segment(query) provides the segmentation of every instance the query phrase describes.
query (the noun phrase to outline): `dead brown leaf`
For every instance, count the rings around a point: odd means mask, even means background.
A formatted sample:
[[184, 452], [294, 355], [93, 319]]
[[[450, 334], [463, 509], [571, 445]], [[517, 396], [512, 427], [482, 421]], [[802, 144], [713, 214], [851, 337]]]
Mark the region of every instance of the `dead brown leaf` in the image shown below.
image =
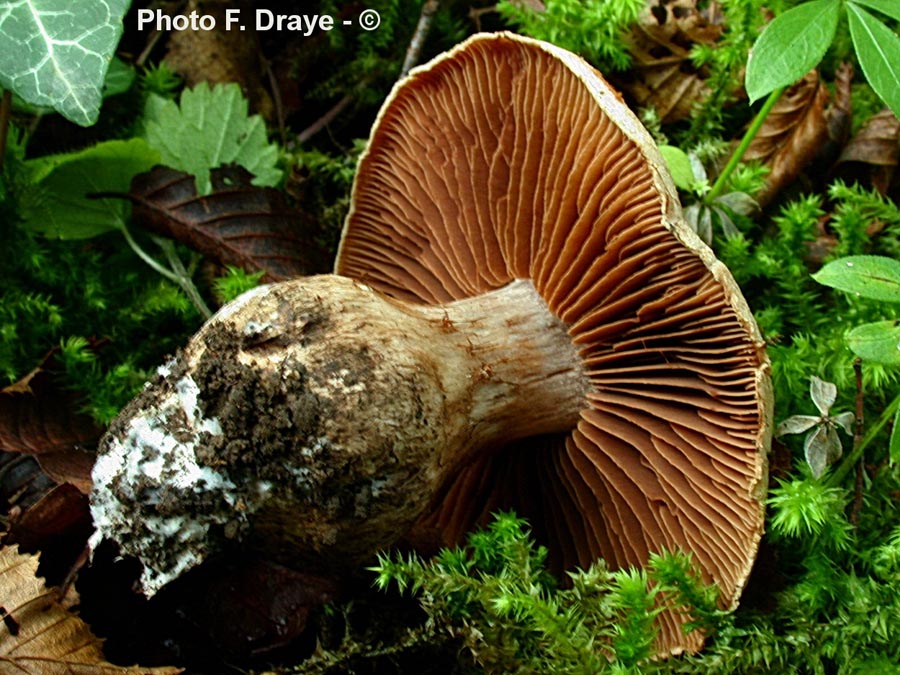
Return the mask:
[[722, 34], [722, 26], [709, 21], [697, 8], [695, 0], [659, 0], [646, 9], [641, 19], [628, 36], [633, 63], [629, 79], [617, 82], [640, 106], [652, 106], [663, 123], [671, 123], [688, 117], [696, 102], [706, 97], [709, 91], [702, 74], [693, 64], [689, 56], [693, 44], [714, 44]]
[[213, 192], [205, 196], [197, 196], [193, 175], [159, 166], [134, 178], [129, 196], [134, 204], [133, 220], [145, 228], [163, 236], [173, 238], [193, 248], [219, 264], [236, 266], [248, 272], [265, 271], [264, 281], [277, 281], [323, 271], [327, 267], [326, 256], [315, 243], [309, 218], [299, 211], [290, 207], [282, 193], [274, 189], [252, 186], [250, 173], [238, 166], [221, 167], [211, 172]]
[[93, 450], [102, 432], [89, 416], [78, 411], [77, 402], [73, 395], [59, 386], [52, 372], [54, 353], [50, 352], [37, 368], [17, 382], [0, 390], [0, 450], [10, 452], [34, 455], [46, 473], [59, 483], [70, 483], [86, 494], [91, 488], [90, 474], [94, 459]]
[[896, 174], [900, 156], [900, 121], [889, 108], [885, 108], [870, 118], [844, 148], [836, 164], [836, 170], [840, 176], [858, 180], [862, 182], [870, 182], [882, 195], [887, 193]]
[[102, 642], [79, 617], [67, 610], [60, 604], [57, 591], [47, 588], [37, 575], [38, 561], [36, 556], [20, 554], [15, 546], [0, 547], [0, 619], [0, 671], [27, 675], [177, 675], [182, 669], [166, 667], [161, 668], [121, 667], [105, 661], [101, 648]]
[[824, 114], [828, 93], [816, 71], [811, 71], [799, 82], [786, 91], [775, 105], [755, 138], [744, 155], [744, 160], [757, 160], [770, 168], [766, 186], [756, 199], [763, 207], [772, 201], [782, 188], [796, 179], [804, 168], [812, 161], [828, 139], [828, 130]]

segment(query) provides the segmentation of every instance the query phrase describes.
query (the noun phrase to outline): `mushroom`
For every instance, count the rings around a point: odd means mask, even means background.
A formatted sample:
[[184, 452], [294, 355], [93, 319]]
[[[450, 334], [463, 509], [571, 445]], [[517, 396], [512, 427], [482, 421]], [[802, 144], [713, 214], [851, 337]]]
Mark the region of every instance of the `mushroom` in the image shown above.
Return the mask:
[[[719, 585], [722, 607], [735, 607], [753, 562], [762, 532], [771, 407], [768, 364], [756, 324], [731, 275], [682, 219], [674, 186], [648, 133], [601, 76], [579, 57], [547, 43], [503, 33], [475, 36], [400, 81], [381, 110], [359, 166], [334, 274], [261, 286], [222, 308], [119, 416], [104, 439], [93, 475], [94, 546], [106, 537], [143, 562], [142, 586], [148, 595], [212, 553], [232, 545], [252, 547], [282, 562], [315, 570], [347, 569], [406, 537], [454, 543], [498, 508], [512, 508], [529, 519], [561, 570], [603, 558], [613, 567], [644, 564], [651, 553], [679, 549], [691, 553], [705, 580]], [[701, 638], [682, 634], [683, 616], [662, 614], [661, 654], [698, 648]]]

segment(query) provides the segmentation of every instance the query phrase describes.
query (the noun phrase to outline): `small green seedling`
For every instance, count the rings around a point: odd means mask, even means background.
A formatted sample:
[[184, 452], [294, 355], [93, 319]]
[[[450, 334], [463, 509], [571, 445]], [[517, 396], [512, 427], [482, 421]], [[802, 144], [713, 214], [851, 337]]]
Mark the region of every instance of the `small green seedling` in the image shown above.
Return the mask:
[[[882, 256], [859, 255], [840, 258], [825, 265], [812, 277], [821, 284], [862, 297], [889, 303], [900, 303], [900, 261]], [[864, 324], [849, 330], [847, 336], [848, 347], [861, 359], [900, 368], [900, 320], [893, 319]], [[888, 452], [892, 463], [900, 461], [900, 407], [896, 409]]]

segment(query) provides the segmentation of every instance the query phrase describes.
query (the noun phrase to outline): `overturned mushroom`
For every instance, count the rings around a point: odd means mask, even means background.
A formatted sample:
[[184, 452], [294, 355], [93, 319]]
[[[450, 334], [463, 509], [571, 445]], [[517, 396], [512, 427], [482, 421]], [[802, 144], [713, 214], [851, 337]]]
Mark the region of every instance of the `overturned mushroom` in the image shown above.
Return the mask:
[[[562, 569], [604, 558], [614, 567], [643, 564], [651, 552], [678, 548], [692, 553], [707, 580], [719, 584], [723, 607], [737, 603], [761, 538], [770, 406], [767, 365], [758, 331], [733, 279], [681, 219], [674, 188], [650, 137], [599, 74], [577, 57], [553, 46], [509, 34], [477, 35], [399, 82], [379, 115], [357, 176], [335, 274], [260, 287], [221, 309], [112, 425], [94, 471], [94, 543], [109, 537], [143, 562], [143, 589], [151, 593], [230, 541], [256, 548], [282, 562], [321, 570], [356, 565], [400, 539], [434, 532], [451, 544], [497, 508], [512, 507], [529, 518]], [[665, 614], [660, 649], [673, 652], [699, 645], [680, 631], [681, 617]]]

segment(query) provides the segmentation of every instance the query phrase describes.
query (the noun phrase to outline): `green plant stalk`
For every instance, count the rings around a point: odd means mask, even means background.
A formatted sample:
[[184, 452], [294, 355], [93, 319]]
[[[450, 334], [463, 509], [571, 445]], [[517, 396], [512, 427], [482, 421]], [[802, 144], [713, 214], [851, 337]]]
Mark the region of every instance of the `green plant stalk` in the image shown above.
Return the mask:
[[191, 275], [185, 268], [183, 262], [178, 256], [173, 241], [154, 236], [154, 240], [157, 244], [164, 252], [171, 268], [175, 273], [179, 284], [198, 310], [204, 320], [209, 319], [213, 314], [206, 304], [192, 280]]
[[730, 176], [741, 161], [746, 151], [758, 133], [769, 113], [787, 87], [780, 87], [770, 94], [743, 136], [738, 146], [732, 154], [710, 190], [704, 197], [705, 203], [710, 204], [721, 194]]
[[865, 450], [878, 434], [889, 422], [900, 407], [900, 393], [884, 409], [876, 422], [869, 428], [867, 432], [849, 454], [845, 456], [837, 468], [831, 473], [826, 482], [829, 487], [839, 486], [846, 476], [853, 468], [861, 458]]
[[[207, 319], [211, 316], [211, 312], [201, 298], [195, 286], [181, 264], [181, 269], [177, 272], [163, 266], [144, 250], [140, 246], [132, 236], [127, 227], [122, 227], [121, 230], [128, 244], [139, 257], [154, 270], [183, 289], [203, 318]], [[165, 252], [165, 247], [161, 246]]]
[[7, 143], [8, 130], [11, 108], [11, 92], [8, 90], [3, 90], [0, 93], [0, 173], [2, 173]]

